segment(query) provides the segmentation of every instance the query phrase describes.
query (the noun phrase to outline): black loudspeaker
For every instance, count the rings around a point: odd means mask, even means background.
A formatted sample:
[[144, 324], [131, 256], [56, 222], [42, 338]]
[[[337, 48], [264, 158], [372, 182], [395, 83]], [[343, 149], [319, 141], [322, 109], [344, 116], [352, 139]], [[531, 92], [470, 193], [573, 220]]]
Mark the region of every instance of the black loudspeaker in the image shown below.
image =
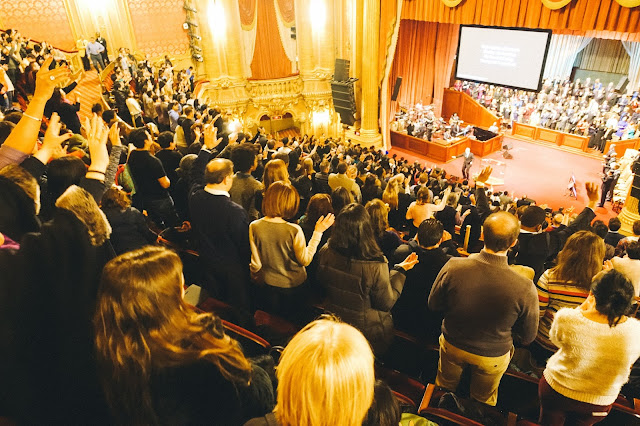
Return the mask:
[[333, 103], [335, 111], [340, 114], [342, 124], [352, 125], [355, 123], [356, 101], [355, 103], [354, 83], [355, 79], [352, 79], [345, 82], [336, 81], [332, 81], [331, 84]]
[[395, 83], [391, 98], [392, 101], [396, 101], [398, 96], [400, 87], [402, 82], [402, 77], [397, 77]]
[[622, 93], [626, 91], [626, 88], [629, 82], [629, 81], [628, 77], [624, 76], [623, 78], [622, 76], [615, 88], [615, 91], [619, 93]]
[[336, 59], [334, 67], [335, 68], [333, 80], [339, 82], [345, 82], [349, 80], [350, 65], [350, 61], [343, 59]]

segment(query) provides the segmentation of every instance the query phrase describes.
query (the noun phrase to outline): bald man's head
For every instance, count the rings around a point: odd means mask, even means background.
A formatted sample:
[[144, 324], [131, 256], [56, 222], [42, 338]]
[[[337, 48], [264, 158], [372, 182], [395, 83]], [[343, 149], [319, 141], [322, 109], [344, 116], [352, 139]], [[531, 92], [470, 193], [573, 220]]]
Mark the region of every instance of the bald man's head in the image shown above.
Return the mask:
[[497, 212], [489, 216], [484, 222], [483, 229], [484, 240], [486, 249], [495, 252], [502, 252], [507, 250], [512, 246], [519, 236], [520, 228], [519, 222], [515, 216], [506, 212]]
[[207, 164], [204, 177], [206, 184], [221, 184], [226, 177], [233, 174], [233, 164], [230, 160], [224, 159], [214, 159]]

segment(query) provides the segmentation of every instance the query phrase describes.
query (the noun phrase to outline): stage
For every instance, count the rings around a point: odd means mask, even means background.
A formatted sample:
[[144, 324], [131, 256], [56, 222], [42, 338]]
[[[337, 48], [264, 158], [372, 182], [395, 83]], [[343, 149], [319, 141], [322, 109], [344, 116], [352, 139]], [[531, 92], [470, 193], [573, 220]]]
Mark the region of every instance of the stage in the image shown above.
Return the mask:
[[[504, 179], [506, 184], [494, 187], [497, 192], [507, 190], [511, 195], [521, 197], [525, 195], [535, 200], [540, 204], [546, 203], [553, 208], [574, 206], [577, 213], [587, 204], [584, 182], [591, 181], [601, 183], [602, 164], [600, 160], [513, 138], [505, 134], [504, 143], [512, 143], [514, 148], [509, 151], [513, 155], [513, 159], [504, 159], [501, 152], [496, 152], [482, 157], [476, 156], [471, 171], [472, 176], [480, 172], [482, 158], [497, 160], [507, 163]], [[430, 158], [424, 157], [403, 149], [393, 147], [390, 152], [413, 162], [416, 160], [430, 167], [434, 165], [444, 168], [447, 172], [456, 176], [461, 176], [461, 168], [463, 159], [459, 158], [447, 163], [437, 162]], [[603, 208], [595, 208], [598, 218], [608, 221], [610, 217], [618, 216], [611, 209], [611, 203], [607, 202]], [[573, 172], [577, 181], [578, 199], [568, 197], [567, 184]]]

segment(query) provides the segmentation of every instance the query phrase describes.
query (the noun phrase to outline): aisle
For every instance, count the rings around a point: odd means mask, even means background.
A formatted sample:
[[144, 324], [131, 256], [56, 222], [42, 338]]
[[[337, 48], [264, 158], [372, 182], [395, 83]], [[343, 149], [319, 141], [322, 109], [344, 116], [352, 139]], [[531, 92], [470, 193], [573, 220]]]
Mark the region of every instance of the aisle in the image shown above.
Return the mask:
[[75, 90], [71, 91], [71, 96], [76, 95], [80, 103], [80, 117], [83, 122], [86, 117], [91, 117], [91, 109], [94, 104], [100, 102], [101, 96], [101, 88], [98, 74], [95, 70], [91, 69], [92, 70], [86, 71]]
[[[514, 159], [504, 159], [501, 152], [494, 153], [484, 158], [502, 161], [506, 163], [505, 184], [494, 187], [496, 191], [506, 190], [517, 196], [526, 195], [540, 203], [545, 203], [553, 208], [575, 206], [575, 210], [579, 211], [588, 202], [583, 184], [588, 181], [601, 182], [599, 172], [603, 171], [599, 160], [508, 137], [505, 137], [505, 142], [510, 142], [514, 145], [511, 151]], [[416, 160], [429, 165], [436, 164], [454, 175], [461, 176], [462, 157], [444, 165], [435, 163], [404, 150], [392, 148], [390, 154], [396, 153], [398, 157], [403, 156], [412, 162]], [[568, 196], [567, 185], [572, 172], [577, 180], [578, 196], [577, 200]], [[606, 221], [617, 214], [611, 210], [611, 204], [607, 203], [604, 208], [596, 208], [596, 213], [599, 218]], [[471, 170], [471, 176], [480, 172], [482, 158], [476, 157]]]

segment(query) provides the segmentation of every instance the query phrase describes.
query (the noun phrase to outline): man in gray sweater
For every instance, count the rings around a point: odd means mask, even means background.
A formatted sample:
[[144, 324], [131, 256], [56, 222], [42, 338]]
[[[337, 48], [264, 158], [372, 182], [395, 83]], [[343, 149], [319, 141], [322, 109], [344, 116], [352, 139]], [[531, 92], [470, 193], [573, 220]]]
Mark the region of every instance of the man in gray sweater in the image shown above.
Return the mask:
[[480, 253], [471, 255], [467, 258], [453, 258], [445, 265], [436, 279], [428, 299], [428, 305], [431, 310], [444, 312], [444, 318], [440, 340], [440, 359], [436, 381], [436, 385], [453, 391], [457, 388], [463, 368], [470, 365], [472, 375], [470, 394], [473, 399], [492, 406], [496, 405], [498, 387], [502, 376], [508, 367], [513, 351], [513, 339], [525, 345], [533, 341], [537, 334], [539, 309], [537, 293], [533, 282], [510, 269], [506, 256], [508, 249], [514, 245], [519, 234], [519, 224], [516, 217], [506, 212], [499, 212], [489, 216], [484, 223], [484, 237], [485, 247]]

